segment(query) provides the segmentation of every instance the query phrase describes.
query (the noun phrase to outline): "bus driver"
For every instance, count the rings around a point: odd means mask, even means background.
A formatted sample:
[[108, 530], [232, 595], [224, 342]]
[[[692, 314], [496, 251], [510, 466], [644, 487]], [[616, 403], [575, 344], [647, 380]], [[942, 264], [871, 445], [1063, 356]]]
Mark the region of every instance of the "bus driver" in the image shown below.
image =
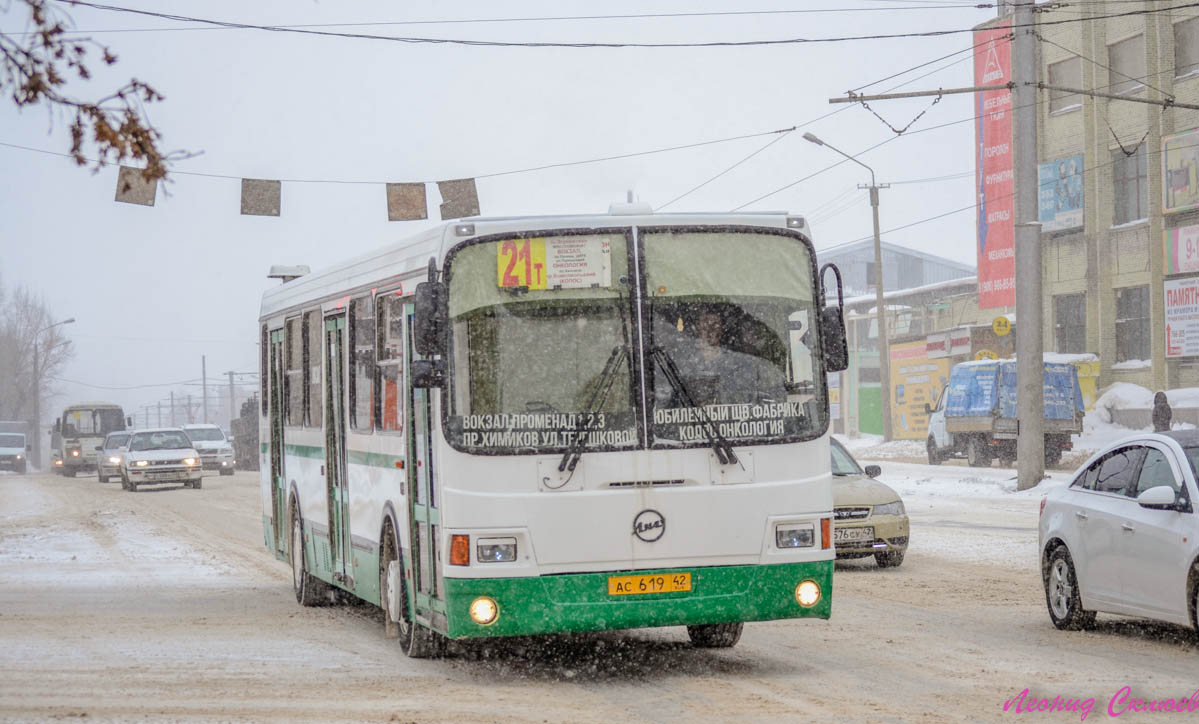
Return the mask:
[[729, 343], [734, 336], [741, 343], [735, 346], [744, 349], [754, 349], [751, 330], [745, 327], [738, 336], [726, 333], [724, 318], [718, 311], [707, 310], [700, 315], [696, 329], [697, 354], [684, 356], [680, 362], [680, 371], [697, 405], [783, 402], [787, 400], [783, 373], [777, 366], [760, 356], [731, 349]]

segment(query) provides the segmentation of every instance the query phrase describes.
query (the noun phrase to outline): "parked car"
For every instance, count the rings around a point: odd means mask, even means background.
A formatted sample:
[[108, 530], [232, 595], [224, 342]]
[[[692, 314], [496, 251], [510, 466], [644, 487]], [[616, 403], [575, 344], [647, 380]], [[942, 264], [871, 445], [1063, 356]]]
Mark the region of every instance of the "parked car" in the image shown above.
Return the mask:
[[25, 473], [27, 468], [27, 453], [31, 447], [27, 442], [24, 433], [0, 433], [0, 469], [8, 469], [20, 473]]
[[123, 488], [135, 492], [139, 485], [181, 483], [186, 487], [200, 488], [202, 484], [202, 470], [200, 457], [186, 433], [181, 428], [160, 428], [132, 432], [127, 451], [123, 454], [120, 469]]
[[879, 567], [897, 567], [903, 562], [909, 539], [909, 521], [901, 498], [892, 488], [874, 479], [882, 472], [878, 465], [868, 465], [863, 469], [842, 445], [836, 439], [830, 439], [833, 481], [834, 513], [834, 543], [837, 559], [848, 559], [874, 556]]
[[107, 435], [103, 443], [97, 447], [97, 474], [99, 483], [107, 483], [109, 479], [120, 475], [121, 457], [127, 448], [132, 432], [114, 432]]
[[234, 471], [235, 459], [232, 443], [219, 426], [212, 424], [190, 424], [181, 426], [200, 454], [204, 470], [219, 470], [221, 475], [233, 475]]
[[1160, 620], [1199, 628], [1199, 517], [1195, 513], [1196, 467], [1199, 462], [1199, 430], [1159, 433], [1146, 433], [1123, 439], [1094, 455], [1078, 470], [1069, 486], [1051, 491], [1041, 503], [1039, 533], [1043, 582], [1050, 619], [1058, 629], [1079, 629], [1092, 625], [1097, 611]]

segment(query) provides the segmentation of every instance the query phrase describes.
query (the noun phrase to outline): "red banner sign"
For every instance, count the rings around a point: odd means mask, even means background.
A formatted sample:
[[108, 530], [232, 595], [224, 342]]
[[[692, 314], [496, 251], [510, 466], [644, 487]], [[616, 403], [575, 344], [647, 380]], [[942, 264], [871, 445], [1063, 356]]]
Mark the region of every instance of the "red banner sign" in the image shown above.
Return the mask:
[[[1015, 305], [1014, 226], [1014, 164], [1012, 144], [1012, 93], [1007, 89], [976, 92], [976, 136], [977, 146], [976, 169], [979, 308], [984, 309]], [[1010, 54], [1009, 27], [1003, 26], [974, 32], [974, 79], [977, 86], [1005, 84], [1010, 81]]]

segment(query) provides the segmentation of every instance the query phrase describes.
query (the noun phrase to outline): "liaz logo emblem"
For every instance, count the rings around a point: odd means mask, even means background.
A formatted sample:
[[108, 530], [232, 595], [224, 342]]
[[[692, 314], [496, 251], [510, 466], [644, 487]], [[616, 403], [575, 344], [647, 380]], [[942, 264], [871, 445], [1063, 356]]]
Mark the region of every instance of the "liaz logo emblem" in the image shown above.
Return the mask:
[[665, 519], [657, 510], [647, 509], [640, 512], [633, 521], [633, 535], [644, 542], [654, 542], [661, 538], [665, 530]]

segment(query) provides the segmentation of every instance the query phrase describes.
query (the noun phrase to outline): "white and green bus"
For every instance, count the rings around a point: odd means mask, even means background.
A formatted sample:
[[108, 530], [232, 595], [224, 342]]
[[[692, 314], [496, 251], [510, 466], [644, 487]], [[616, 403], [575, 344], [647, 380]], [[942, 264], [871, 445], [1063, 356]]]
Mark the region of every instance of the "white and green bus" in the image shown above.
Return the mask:
[[735, 645], [745, 621], [830, 616], [834, 554], [826, 372], [845, 368], [845, 342], [837, 274], [835, 302], [828, 307], [806, 224], [801, 217], [781, 215], [654, 214], [646, 207], [622, 204], [605, 215], [460, 220], [321, 272], [288, 279], [264, 295], [261, 310], [261, 478], [265, 543], [278, 559], [290, 562], [297, 599], [308, 606], [328, 599], [331, 586], [382, 607], [389, 635], [412, 657], [428, 656], [446, 639], [459, 639], [684, 625], [697, 646]]

